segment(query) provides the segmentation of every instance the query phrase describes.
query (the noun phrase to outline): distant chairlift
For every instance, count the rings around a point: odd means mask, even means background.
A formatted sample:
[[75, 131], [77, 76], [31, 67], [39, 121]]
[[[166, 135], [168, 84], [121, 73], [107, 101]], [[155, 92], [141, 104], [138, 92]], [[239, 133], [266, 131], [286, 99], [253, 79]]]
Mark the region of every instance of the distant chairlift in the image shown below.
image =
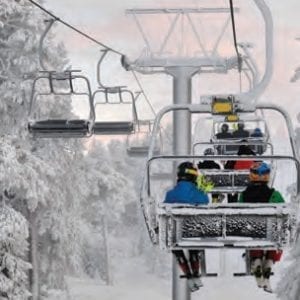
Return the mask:
[[[92, 94], [89, 81], [85, 76], [77, 74], [78, 70], [66, 70], [61, 72], [51, 71], [47, 71], [43, 61], [43, 57], [42, 48], [45, 37], [55, 20], [50, 21], [44, 33], [41, 37], [39, 50], [40, 58], [40, 64], [44, 71], [40, 72], [33, 82], [30, 101], [28, 129], [31, 134], [35, 137], [50, 138], [73, 138], [86, 137], [91, 135], [95, 117], [92, 99]], [[81, 105], [80, 100], [84, 99], [86, 103], [85, 107], [88, 111], [86, 118], [76, 118], [74, 114], [68, 110], [72, 109], [72, 105], [71, 101], [76, 100], [79, 105]], [[60, 112], [58, 112], [54, 102], [57, 102], [61, 99], [71, 107], [65, 106], [67, 116], [64, 118], [60, 118]]]
[[[238, 143], [240, 143], [246, 140], [250, 148], [257, 154], [263, 154], [267, 150], [270, 139], [269, 131], [265, 120], [257, 116], [249, 118], [245, 117], [241, 119], [239, 114], [236, 113], [235, 97], [231, 95], [226, 98], [213, 96], [212, 102], [213, 128], [211, 138], [211, 142], [215, 144], [215, 148], [218, 154], [232, 155], [237, 154], [239, 147]], [[226, 124], [229, 129], [227, 133], [222, 133], [221, 127]], [[244, 124], [244, 131], [237, 131], [239, 123]], [[231, 137], [228, 136], [230, 133]]]
[[[240, 146], [235, 143], [240, 143], [244, 140], [246, 140], [250, 147], [255, 153], [259, 154], [263, 154], [267, 150], [269, 141], [270, 141], [268, 128], [266, 123], [262, 118], [257, 117], [250, 119], [242, 119], [235, 122], [231, 122], [223, 121], [219, 120], [214, 122], [213, 127], [212, 137], [211, 138], [212, 142], [216, 144], [215, 148], [219, 154], [236, 154]], [[223, 124], [227, 124], [229, 128], [229, 133], [233, 133], [236, 129], [238, 123], [244, 123], [245, 130], [249, 132], [249, 137], [240, 137], [218, 138], [216, 134], [221, 132], [221, 128]], [[255, 130], [259, 129], [261, 133], [261, 136], [255, 136]], [[217, 143], [222, 143], [227, 145], [222, 145], [218, 146]]]
[[[142, 120], [138, 119], [136, 125], [135, 123], [135, 128], [134, 132], [128, 135], [126, 143], [127, 147], [127, 154], [131, 157], [146, 157], [150, 149], [149, 149], [153, 126], [153, 120]], [[159, 155], [162, 151], [162, 142], [161, 129], [158, 134], [155, 138], [155, 143], [153, 151], [154, 155]], [[142, 92], [137, 92], [135, 99], [135, 105], [138, 99]]]
[[[132, 157], [145, 157], [148, 155], [151, 136], [152, 134], [153, 120], [138, 120], [138, 121], [135, 127], [135, 131], [131, 134], [127, 136], [127, 154]], [[154, 155], [159, 155], [162, 150], [162, 142], [161, 133], [160, 130], [157, 136], [153, 151]]]
[[[134, 132], [135, 125], [137, 122], [137, 117], [133, 94], [130, 90], [121, 89], [115, 92], [111, 90], [105, 89], [107, 90], [97, 90], [93, 95], [93, 101], [96, 115], [93, 130], [93, 134], [98, 135], [126, 135], [130, 134]], [[112, 112], [112, 117], [116, 118], [114, 110], [111, 109], [111, 106], [115, 106], [119, 110], [116, 112], [122, 114], [122, 110], [130, 108], [131, 112], [130, 120], [121, 120], [118, 116], [117, 119], [118, 120], [110, 121], [101, 120], [101, 113], [108, 113]], [[109, 100], [113, 93], [115, 95], [114, 100]]]
[[[100, 77], [100, 66], [109, 50], [103, 50], [103, 53], [99, 60], [97, 67], [97, 78], [99, 87], [100, 88], [93, 93], [93, 103], [96, 115], [93, 130], [93, 134], [98, 135], [127, 135], [133, 133], [137, 122], [137, 114], [135, 104], [135, 99], [133, 93], [124, 86], [114, 86], [110, 87], [106, 86], [101, 82]], [[129, 108], [131, 116], [129, 120], [120, 120], [120, 117], [114, 115], [119, 114], [121, 115], [124, 110]], [[111, 113], [111, 119], [116, 118], [112, 121], [106, 121], [102, 118], [105, 113]], [[116, 111], [112, 109], [113, 107], [118, 109]]]
[[[31, 96], [29, 117], [28, 130], [34, 137], [53, 138], [72, 138], [87, 137], [91, 135], [95, 116], [92, 102], [91, 91], [88, 79], [83, 76], [74, 74], [75, 70], [71, 70], [60, 73], [49, 71], [44, 72], [34, 80]], [[47, 118], [38, 116], [43, 108], [39, 108], [39, 101], [43, 102], [42, 99], [51, 101], [55, 101], [56, 96], [61, 97], [71, 97], [73, 96], [82, 98], [82, 97], [86, 98], [89, 111], [89, 117], [85, 119], [75, 118], [69, 114], [69, 118], [60, 119], [51, 117], [51, 116]], [[87, 90], [86, 92], [76, 92], [73, 86], [73, 82], [79, 79], [85, 82]], [[38, 91], [37, 87], [39, 81], [43, 82], [47, 82], [48, 87], [48, 91]], [[65, 84], [68, 88], [56, 88], [54, 82], [61, 84], [59, 85]]]

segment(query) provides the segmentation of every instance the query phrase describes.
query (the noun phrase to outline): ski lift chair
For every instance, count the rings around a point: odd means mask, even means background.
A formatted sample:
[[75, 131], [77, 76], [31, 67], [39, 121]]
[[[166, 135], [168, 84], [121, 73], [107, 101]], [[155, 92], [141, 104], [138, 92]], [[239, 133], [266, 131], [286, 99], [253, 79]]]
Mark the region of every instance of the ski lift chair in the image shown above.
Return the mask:
[[[77, 70], [68, 70], [63, 72], [47, 71], [41, 71], [39, 76], [34, 79], [32, 89], [30, 103], [28, 129], [33, 137], [44, 138], [74, 138], [87, 137], [91, 135], [95, 116], [92, 100], [92, 95], [89, 80], [84, 76], [76, 74]], [[59, 100], [57, 97], [64, 98], [69, 101], [76, 97], [77, 100], [82, 99], [86, 100], [89, 113], [87, 118], [77, 118], [71, 113], [65, 118], [57, 118], [40, 116], [45, 108], [39, 107], [39, 103], [43, 100], [47, 102]], [[79, 91], [75, 84], [79, 83], [84, 87], [84, 91]]]
[[[141, 190], [140, 199], [143, 212], [149, 235], [153, 244], [158, 244], [161, 248], [169, 251], [179, 249], [194, 249], [203, 250], [209, 248], [263, 249], [280, 249], [296, 240], [296, 218], [299, 208], [300, 164], [298, 159], [291, 121], [285, 111], [273, 105], [265, 105], [259, 104], [256, 109], [267, 109], [274, 110], [282, 114], [285, 119], [290, 137], [291, 146], [293, 151], [293, 156], [265, 155], [260, 158], [267, 161], [277, 161], [286, 160], [290, 161], [295, 165], [297, 174], [296, 183], [296, 194], [291, 196], [291, 201], [286, 203], [248, 203], [195, 205], [164, 204], [162, 200], [158, 200], [152, 195], [151, 180], [151, 166], [154, 161], [158, 161], [161, 167], [165, 161], [178, 164], [183, 161], [216, 160], [222, 161], [226, 160], [252, 160], [254, 156], [245, 156], [241, 157], [224, 155], [205, 156], [185, 155], [154, 156], [150, 153]], [[154, 133], [158, 130], [162, 117], [168, 112], [179, 110], [187, 110], [191, 113], [208, 113], [200, 105], [175, 105], [164, 108], [158, 114], [155, 120], [153, 129]], [[154, 144], [154, 138], [152, 137], [150, 146]]]
[[[242, 142], [246, 139], [249, 146], [255, 153], [262, 155], [267, 149], [269, 138], [269, 132], [265, 121], [260, 118], [254, 118], [247, 120], [238, 120], [235, 122], [219, 121], [221, 120], [214, 121], [212, 134], [211, 139], [212, 143], [216, 144], [215, 148], [218, 154], [232, 155], [236, 154], [239, 148], [237, 144]], [[228, 132], [232, 134], [235, 130], [235, 128], [239, 122], [245, 123], [245, 128], [249, 133], [249, 137], [236, 137], [218, 138], [217, 133], [221, 132], [221, 126], [226, 123], [229, 128]], [[260, 136], [253, 136], [256, 128], [260, 128], [262, 135]], [[216, 145], [219, 143], [223, 143], [223, 145]]]
[[[93, 129], [93, 134], [98, 135], [128, 135], [134, 132], [136, 121], [137, 123], [137, 114], [135, 105], [134, 96], [132, 92], [121, 87], [117, 89], [100, 89], [94, 92], [93, 97], [93, 101], [96, 112], [96, 117]], [[109, 114], [109, 109], [106, 108], [112, 105], [119, 108], [119, 113], [126, 107], [131, 109], [131, 115], [130, 120], [126, 121], [122, 120], [107, 121], [101, 120], [101, 113], [108, 112]], [[118, 99], [111, 100], [109, 96], [116, 95]], [[130, 98], [126, 99], [126, 94]]]
[[[97, 64], [97, 80], [99, 88], [94, 92], [93, 97], [93, 103], [96, 113], [96, 118], [93, 130], [94, 135], [128, 135], [134, 132], [137, 119], [137, 113], [135, 104], [135, 100], [134, 96], [132, 92], [126, 89], [126, 86], [108, 86], [104, 84], [101, 80], [101, 73], [100, 75], [101, 66], [109, 52], [112, 52], [108, 49], [103, 49]], [[104, 120], [104, 115], [108, 113], [112, 113], [112, 118], [114, 113], [122, 113], [122, 110], [126, 108], [131, 108], [131, 116], [129, 120], [121, 120], [118, 118], [114, 120]], [[113, 108], [119, 108], [118, 111], [113, 111]]]
[[[214, 204], [194, 206], [194, 205], [171, 204], [158, 203], [155, 214], [151, 218], [158, 228], [158, 234], [157, 238], [161, 248], [166, 250], [185, 249], [227, 248], [248, 249], [281, 249], [291, 243], [295, 238], [295, 207], [296, 199], [300, 200], [298, 190], [297, 195], [293, 197], [291, 203], [270, 204], [272, 203], [258, 203]], [[148, 162], [148, 174], [151, 173], [150, 166], [153, 161], [159, 160], [161, 165], [164, 160], [178, 161], [200, 159], [203, 160], [210, 160], [214, 158], [203, 156], [159, 156], [151, 158]], [[299, 178], [299, 163], [295, 158], [287, 156], [266, 156], [265, 159], [290, 160], [295, 162]], [[233, 191], [232, 186], [222, 186], [222, 191]], [[151, 186], [147, 185], [147, 197], [151, 198]], [[220, 160], [226, 158], [223, 156], [216, 156], [215, 158]], [[248, 159], [252, 158], [249, 156], [242, 159]], [[215, 192], [220, 189], [210, 191]]]
[[[127, 147], [127, 154], [131, 157], [145, 157], [148, 155], [149, 149], [150, 140], [152, 132], [153, 122], [152, 120], [139, 120], [135, 126], [135, 130], [132, 134], [128, 135], [126, 143]], [[162, 142], [161, 131], [159, 131], [153, 151], [154, 155], [160, 155], [162, 148]]]

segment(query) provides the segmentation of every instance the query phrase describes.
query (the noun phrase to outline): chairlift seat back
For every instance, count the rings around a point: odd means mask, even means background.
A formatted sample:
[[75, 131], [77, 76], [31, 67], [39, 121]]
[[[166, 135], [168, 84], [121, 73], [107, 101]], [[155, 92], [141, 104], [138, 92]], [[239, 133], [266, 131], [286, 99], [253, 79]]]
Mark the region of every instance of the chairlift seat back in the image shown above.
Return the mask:
[[218, 248], [275, 249], [280, 249], [290, 243], [293, 239], [294, 234], [291, 231], [292, 223], [289, 206], [285, 204], [250, 205], [246, 204], [232, 204], [223, 205], [215, 204], [206, 206], [176, 205], [169, 205], [163, 204], [158, 208], [159, 228], [159, 242], [161, 247], [168, 250], [185, 248], [192, 249]]
[[[148, 128], [144, 129], [137, 125], [135, 127], [135, 132], [127, 136], [126, 146], [127, 148], [127, 154], [132, 157], [147, 157], [149, 153], [150, 148], [151, 128], [150, 129], [151, 124], [149, 120], [146, 124], [146, 120], [145, 123]], [[161, 154], [161, 142], [160, 138], [161, 136], [159, 135], [156, 140], [153, 150], [152, 155], [156, 156]]]
[[205, 176], [206, 180], [211, 181], [214, 185], [214, 186], [211, 192], [240, 192], [244, 190], [248, 184], [249, 182], [249, 172], [250, 171], [246, 170], [218, 171], [208, 170], [203, 169], [202, 168], [201, 173]]
[[[229, 139], [217, 139], [214, 141], [223, 143], [225, 144], [219, 145], [216, 143], [214, 146], [214, 148], [219, 155], [236, 155], [242, 142], [242, 140], [240, 139], [231, 139], [227, 138]], [[247, 143], [246, 143], [249, 148], [256, 153], [261, 155], [262, 154], [267, 151], [268, 145], [266, 142], [263, 138], [247, 138]], [[235, 142], [240, 144], [236, 145], [235, 146]]]

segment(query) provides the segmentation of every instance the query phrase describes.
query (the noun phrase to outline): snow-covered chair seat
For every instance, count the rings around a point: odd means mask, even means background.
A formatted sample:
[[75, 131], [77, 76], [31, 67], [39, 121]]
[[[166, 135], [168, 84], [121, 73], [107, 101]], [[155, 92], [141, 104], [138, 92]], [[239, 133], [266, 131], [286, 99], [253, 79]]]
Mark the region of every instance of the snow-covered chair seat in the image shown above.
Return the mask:
[[84, 137], [89, 135], [89, 131], [90, 123], [88, 120], [79, 120], [81, 119], [75, 120], [57, 119], [53, 120], [49, 119], [48, 120], [44, 120], [33, 122], [28, 123], [28, 129], [31, 134], [36, 137], [63, 137], [61, 138], [72, 137], [76, 138], [79, 137]]
[[292, 239], [294, 234], [292, 229], [293, 221], [290, 214], [290, 207], [286, 204], [241, 204], [216, 204], [195, 206], [189, 205], [161, 204], [158, 208], [159, 230], [159, 240], [160, 246], [164, 249], [189, 248], [196, 248], [200, 249], [211, 248], [257, 248], [278, 249], [288, 244]]
[[130, 121], [126, 122], [100, 122], [96, 121], [93, 127], [93, 133], [96, 134], [104, 134], [111, 135], [109, 134], [122, 135], [126, 135], [131, 134], [134, 130], [134, 123]]

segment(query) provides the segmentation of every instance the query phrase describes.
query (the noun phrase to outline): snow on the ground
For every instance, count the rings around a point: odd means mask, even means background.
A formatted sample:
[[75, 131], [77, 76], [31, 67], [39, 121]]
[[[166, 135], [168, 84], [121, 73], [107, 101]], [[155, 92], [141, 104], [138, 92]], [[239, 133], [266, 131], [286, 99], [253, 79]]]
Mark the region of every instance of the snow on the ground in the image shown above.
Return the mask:
[[[136, 259], [132, 259], [123, 264], [120, 264], [117, 274], [114, 274], [114, 284], [111, 286], [107, 286], [102, 283], [93, 280], [69, 278], [69, 287], [72, 300], [164, 300], [171, 300], [171, 279], [161, 278], [145, 271], [145, 266]], [[193, 293], [191, 299], [194, 300], [259, 300], [272, 300], [277, 299], [275, 294], [270, 294], [265, 292], [261, 289], [257, 288], [253, 277], [234, 277], [230, 274], [231, 270], [228, 266], [228, 262], [226, 262], [227, 266], [225, 272], [217, 278], [211, 277], [203, 278], [204, 287], [197, 292]], [[273, 286], [275, 286], [279, 276], [278, 274], [272, 277]]]

